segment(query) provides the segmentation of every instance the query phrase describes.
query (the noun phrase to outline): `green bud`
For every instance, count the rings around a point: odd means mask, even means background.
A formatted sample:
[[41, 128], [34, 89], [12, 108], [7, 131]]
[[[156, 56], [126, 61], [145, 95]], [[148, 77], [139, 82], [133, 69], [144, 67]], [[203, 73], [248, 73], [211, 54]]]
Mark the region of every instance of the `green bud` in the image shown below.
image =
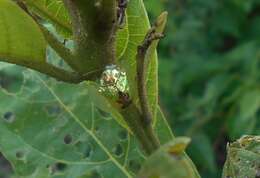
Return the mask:
[[153, 154], [147, 159], [137, 177], [138, 178], [197, 178], [197, 176], [186, 157], [184, 151], [190, 141], [190, 139], [186, 137], [179, 137], [177, 138], [163, 146]]

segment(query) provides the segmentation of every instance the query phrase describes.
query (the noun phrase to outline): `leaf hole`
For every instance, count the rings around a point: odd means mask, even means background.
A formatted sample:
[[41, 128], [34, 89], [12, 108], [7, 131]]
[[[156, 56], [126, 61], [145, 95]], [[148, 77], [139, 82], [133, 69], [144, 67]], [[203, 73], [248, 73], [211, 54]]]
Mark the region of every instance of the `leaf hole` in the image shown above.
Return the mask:
[[95, 133], [99, 134], [100, 132], [100, 127], [98, 126], [97, 125], [94, 129]]
[[129, 160], [128, 164], [129, 168], [133, 173], [137, 173], [141, 168], [141, 165], [138, 161], [134, 160]]
[[120, 132], [119, 130], [118, 136], [121, 141], [123, 141], [127, 140], [128, 136], [128, 134], [126, 130], [121, 130]]
[[58, 171], [64, 171], [66, 169], [67, 165], [63, 163], [56, 163], [56, 167]]
[[6, 112], [5, 114], [4, 112], [3, 118], [6, 122], [10, 123], [14, 122], [15, 118], [15, 114], [12, 112]]
[[70, 134], [66, 134], [68, 135], [65, 135], [64, 139], [64, 143], [67, 144], [71, 144], [73, 140], [72, 136]]
[[19, 159], [20, 160], [24, 158], [25, 154], [25, 153], [21, 151], [17, 151], [15, 155], [17, 159]]
[[101, 174], [96, 170], [92, 170], [90, 174], [89, 178], [102, 178]]
[[237, 158], [237, 162], [240, 162], [242, 160], [239, 158]]
[[111, 118], [111, 114], [102, 110], [98, 108], [96, 108], [100, 115], [101, 115], [103, 119], [110, 120]]
[[114, 148], [113, 150], [114, 154], [118, 157], [122, 157], [123, 156], [124, 150], [121, 144], [117, 144]]
[[57, 172], [62, 172], [66, 170], [67, 166], [65, 163], [58, 162], [53, 165], [49, 167], [50, 171], [51, 174], [55, 174]]
[[251, 168], [255, 168], [256, 166], [254, 162], [252, 163], [251, 164]]
[[78, 152], [82, 153], [82, 159], [90, 159], [94, 151], [92, 144], [89, 143], [85, 144], [80, 141], [79, 141], [75, 143], [75, 147], [76, 147]]
[[90, 158], [93, 152], [93, 148], [92, 145], [88, 144], [85, 151], [84, 156], [86, 158]]

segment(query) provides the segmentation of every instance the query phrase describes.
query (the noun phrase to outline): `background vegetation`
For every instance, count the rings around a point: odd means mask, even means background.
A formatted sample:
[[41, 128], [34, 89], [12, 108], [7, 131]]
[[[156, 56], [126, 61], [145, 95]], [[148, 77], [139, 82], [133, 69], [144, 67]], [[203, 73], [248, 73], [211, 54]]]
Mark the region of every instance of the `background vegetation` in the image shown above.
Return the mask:
[[[199, 169], [203, 178], [217, 178], [221, 177], [221, 171], [224, 163], [226, 150], [226, 142], [235, 140], [244, 134], [255, 134], [260, 135], [260, 55], [260, 0], [153, 0], [145, 0], [150, 16], [153, 20], [162, 11], [167, 10], [169, 13], [169, 20], [165, 39], [161, 41], [159, 50], [160, 62], [159, 64], [160, 100], [162, 107], [167, 116], [176, 135], [184, 135], [192, 137], [192, 143], [188, 150], [188, 153]], [[0, 83], [2, 87], [7, 88], [11, 91], [15, 91], [23, 80], [19, 75], [21, 68], [16, 67], [6, 70], [1, 70], [1, 78]], [[9, 169], [5, 162], [3, 165], [0, 160], [0, 177], [9, 177], [7, 174]], [[5, 68], [4, 64], [1, 64], [1, 68]]]
[[244, 134], [260, 134], [260, 60], [260, 1], [256, 0], [206, 0], [145, 0], [146, 4], [150, 12], [150, 16], [154, 17], [161, 11], [165, 9], [169, 11], [169, 19], [166, 37], [161, 43], [159, 50], [160, 58], [160, 65], [159, 75], [161, 104], [170, 119], [171, 126], [177, 135], [187, 135], [191, 137], [193, 141], [188, 151], [204, 178], [215, 178], [220, 177], [223, 164], [225, 157], [225, 150], [226, 142], [235, 140]]

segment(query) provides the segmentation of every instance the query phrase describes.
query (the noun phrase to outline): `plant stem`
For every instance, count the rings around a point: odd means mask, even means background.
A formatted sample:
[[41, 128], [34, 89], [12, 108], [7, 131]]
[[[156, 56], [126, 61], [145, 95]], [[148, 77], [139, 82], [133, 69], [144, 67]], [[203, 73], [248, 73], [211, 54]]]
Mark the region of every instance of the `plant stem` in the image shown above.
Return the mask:
[[152, 27], [151, 31], [150, 29], [142, 44], [138, 46], [136, 59], [137, 63], [137, 85], [140, 103], [143, 114], [144, 119], [143, 120], [143, 124], [148, 126], [149, 125], [150, 125], [153, 118], [150, 108], [148, 100], [146, 82], [146, 78], [147, 68], [149, 60], [149, 58], [146, 58], [147, 51], [148, 49], [151, 45], [153, 41], [159, 39], [163, 37], [164, 36], [160, 33], [156, 33], [155, 28], [156, 27]]
[[152, 146], [148, 139], [147, 138], [145, 133], [142, 127], [139, 123], [138, 120], [139, 120], [138, 117], [142, 117], [141, 116], [136, 107], [132, 104], [126, 109], [122, 110], [121, 114], [122, 114], [125, 120], [132, 131], [138, 140], [142, 148], [147, 155], [151, 154], [152, 150]]
[[152, 128], [152, 124], [148, 125], [150, 126], [144, 128], [144, 131], [147, 136], [147, 137], [150, 141], [152, 145], [153, 150], [152, 150], [153, 152], [157, 150], [160, 146], [160, 142], [155, 132], [153, 126]]
[[65, 5], [69, 12], [71, 18], [73, 30], [73, 34], [75, 42], [75, 51], [76, 59], [78, 63], [78, 72], [82, 74], [94, 70], [100, 69], [104, 69], [108, 65], [114, 63], [115, 59], [115, 40], [117, 27], [116, 22], [117, 15], [116, 6], [116, 0], [107, 0], [103, 1], [91, 0], [63, 0]]
[[150, 55], [151, 51], [149, 51], [149, 49], [153, 51], [154, 50], [155, 50], [158, 43], [158, 40], [164, 36], [162, 33], [164, 29], [167, 19], [167, 14], [168, 13], [164, 12], [158, 18], [153, 26], [147, 33], [142, 44], [138, 46], [136, 58], [137, 66], [137, 86], [140, 104], [141, 110], [141, 117], [137, 118], [145, 134], [146, 138], [149, 142], [150, 141], [152, 152], [156, 150], [160, 147], [160, 143], [159, 140], [156, 135], [152, 126], [152, 121], [154, 117], [151, 111], [147, 94], [146, 77], [147, 79], [146, 73], [147, 75], [147, 67], [150, 60]]
[[121, 110], [121, 113], [128, 125], [134, 134], [137, 138], [141, 146], [146, 154], [149, 155], [153, 153], [159, 146], [158, 144], [158, 140], [154, 132], [152, 127], [149, 128], [149, 127], [144, 128], [144, 126], [142, 122], [142, 119], [143, 117], [138, 108], [132, 103], [126, 108]]
[[[34, 70], [52, 77], [58, 80], [59, 81], [76, 84], [86, 80], [93, 80], [96, 74], [94, 73], [96, 72], [91, 72], [84, 75], [81, 75], [75, 72], [68, 71], [61, 68], [55, 66], [44, 61], [34, 62], [32, 59], [31, 61], [27, 59], [25, 60], [19, 60], [19, 64], [18, 65], [26, 67]], [[3, 56], [3, 59], [0, 60], [8, 63], [17, 64], [17, 60], [15, 58], [13, 59]]]

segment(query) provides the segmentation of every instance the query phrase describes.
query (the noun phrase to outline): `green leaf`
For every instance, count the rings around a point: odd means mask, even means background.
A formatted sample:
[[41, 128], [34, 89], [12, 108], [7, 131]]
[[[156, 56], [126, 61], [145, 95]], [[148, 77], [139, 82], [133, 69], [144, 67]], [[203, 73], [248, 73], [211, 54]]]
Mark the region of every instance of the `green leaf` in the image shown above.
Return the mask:
[[113, 107], [107, 98], [99, 93], [98, 90], [98, 88], [93, 83], [89, 82], [87, 85], [87, 88], [92, 101], [101, 111], [111, 114], [111, 115], [120, 125], [126, 129], [131, 132], [127, 124], [122, 116], [115, 107]]
[[197, 177], [188, 161], [185, 156], [184, 151], [190, 141], [190, 139], [185, 137], [178, 137], [163, 146], [147, 159], [138, 175], [138, 178], [144, 178], [142, 177], [151, 178], [175, 178], [173, 177], [180, 178], [193, 178]]
[[[31, 71], [24, 71], [24, 80], [18, 91], [14, 93], [4, 89], [0, 89], [0, 100], [6, 102], [0, 102], [0, 113], [2, 116], [0, 123], [0, 150], [12, 164], [19, 178], [28, 178], [36, 176], [70, 178], [84, 177], [125, 178], [134, 177], [139, 170], [142, 163], [146, 159], [139, 147], [135, 138], [115, 121], [113, 114], [99, 110], [97, 105], [92, 98], [99, 98], [91, 95], [85, 84], [77, 85], [71, 85], [57, 82], [47, 78], [43, 78]], [[162, 142], [168, 142], [173, 137], [168, 124], [161, 112], [157, 112], [158, 119], [155, 125], [156, 131]], [[190, 160], [185, 158], [188, 164], [195, 169]], [[132, 0], [131, 3], [141, 2]]]
[[[26, 2], [29, 6], [31, 11], [39, 15], [55, 26], [58, 32], [64, 36], [66, 38], [71, 38], [72, 34], [72, 28], [69, 15], [66, 8], [65, 7], [62, 0], [25, 0]], [[123, 55], [126, 49], [128, 41], [129, 36], [128, 29], [128, 24], [126, 19], [126, 23], [123, 29], [119, 29], [117, 34], [116, 43], [116, 53], [117, 59], [120, 59]]]
[[123, 178], [126, 177], [132, 177], [132, 172], [136, 172], [142, 162], [143, 158], [134, 138], [123, 128], [119, 126], [109, 113], [105, 114], [99, 111], [92, 101], [85, 84], [77, 86], [62, 83], [58, 83], [52, 80], [44, 80], [36, 74], [31, 72], [25, 71], [25, 80], [18, 93], [10, 93], [5, 90], [1, 90], [0, 95], [1, 100], [7, 102], [1, 102], [1, 118], [0, 131], [1, 135], [0, 142], [0, 149], [8, 160], [13, 164], [16, 172], [20, 176], [29, 177], [40, 172], [48, 173], [46, 177], [61, 177], [76, 178], [88, 174], [96, 174], [106, 178], [113, 177]]
[[241, 135], [246, 134], [252, 134], [256, 126], [257, 122], [257, 112], [260, 107], [260, 93], [259, 89], [254, 89], [250, 88], [250, 90], [247, 90], [244, 95], [241, 96], [239, 100], [239, 113], [230, 118], [228, 122], [228, 130], [231, 137], [232, 138], [239, 138]]
[[[147, 32], [150, 27], [149, 20], [142, 0], [130, 0], [128, 6], [127, 13], [129, 37], [128, 44], [125, 52], [120, 62], [122, 67], [127, 71], [130, 89], [130, 94], [135, 104], [138, 104], [137, 84], [136, 79], [136, 60], [137, 46], [141, 44]], [[155, 49], [152, 49], [152, 51], [149, 51], [150, 62], [147, 79], [148, 94], [150, 106], [154, 116], [156, 116], [157, 107], [158, 99], [157, 101], [158, 95], [158, 85], [157, 66], [158, 68], [157, 54]]]
[[[139, 170], [145, 158], [140, 149], [137, 141], [133, 136], [114, 119], [114, 115], [105, 111], [101, 111], [96, 104], [104, 105], [103, 100], [98, 100], [99, 96], [93, 96], [94, 94], [87, 88], [85, 83], [78, 85], [73, 85], [62, 83], [58, 83], [52, 79], [47, 79], [31, 71], [24, 70], [24, 81], [15, 92], [11, 92], [7, 89], [0, 89], [0, 100], [6, 102], [0, 102], [0, 150], [13, 166], [19, 178], [30, 178], [40, 174], [46, 178], [60, 177], [61, 178], [101, 176], [105, 178], [127, 178], [134, 177]], [[156, 127], [157, 132], [163, 142], [167, 142], [172, 139], [172, 135], [164, 117], [158, 113], [158, 119]], [[8, 66], [11, 68], [18, 68], [15, 66]], [[97, 97], [97, 101], [92, 99]]]
[[[162, 145], [166, 144], [170, 142], [175, 138], [173, 134], [170, 126], [162, 111], [161, 110], [161, 109], [158, 105], [157, 110], [157, 121], [154, 128], [156, 131], [160, 141]], [[185, 161], [186, 162], [189, 164], [189, 168], [193, 170], [192, 171], [196, 177], [196, 178], [200, 178], [200, 176], [198, 172], [196, 167], [192, 161], [188, 156], [186, 153], [184, 153]]]
[[192, 159], [196, 164], [197, 166], [202, 168], [212, 173], [212, 175], [216, 174], [217, 167], [215, 157], [213, 148], [208, 136], [204, 134], [200, 133], [199, 134], [193, 135], [192, 138], [192, 143], [190, 147], [188, 149], [188, 153], [190, 153]]
[[[48, 79], [44, 79], [34, 72], [28, 71], [24, 71], [25, 78], [19, 89], [15, 93], [11, 93], [3, 88], [0, 92], [0, 100], [6, 102], [0, 102], [0, 115], [2, 116], [0, 122], [0, 150], [12, 164], [19, 178], [28, 178], [38, 175], [43, 175], [47, 178], [58, 177], [67, 178], [87, 177], [92, 175], [101, 176], [108, 178], [112, 177], [116, 178], [133, 177], [139, 169], [145, 158], [136, 141], [131, 135], [114, 120], [112, 114], [99, 110], [92, 100], [95, 96], [86, 89], [86, 85], [82, 84], [77, 86], [61, 83]], [[165, 143], [174, 138], [167, 123], [159, 109], [158, 114], [158, 120], [155, 128], [162, 142]]]
[[21, 65], [27, 65], [41, 63], [45, 62], [46, 50], [46, 43], [42, 34], [38, 26], [30, 16], [29, 16], [22, 10], [13, 2], [9, 0], [0, 0], [0, 58], [4, 61]]
[[246, 178], [244, 177], [252, 178], [256, 178], [260, 176], [260, 152], [259, 154], [260, 146], [260, 137], [258, 136], [243, 136], [243, 137], [235, 142], [228, 145], [227, 149], [228, 153], [226, 162], [224, 168], [222, 178], [232, 177], [233, 178]]
[[71, 37], [72, 35], [72, 29], [70, 20], [69, 15], [66, 8], [65, 7], [62, 0], [25, 0], [25, 1], [30, 8], [30, 10], [34, 13], [35, 13], [51, 23], [56, 27], [57, 31], [64, 35], [66, 37]]
[[125, 25], [123, 29], [119, 29], [117, 33], [116, 42], [116, 52], [117, 60], [121, 59], [124, 54], [126, 50], [129, 39], [129, 33], [128, 29], [127, 14], [126, 16], [126, 20]]
[[252, 90], [252, 89], [246, 93], [244, 94], [246, 95], [242, 96], [240, 103], [240, 115], [241, 117], [246, 119], [247, 118], [255, 115], [257, 111], [260, 107], [260, 90], [258, 89], [256, 89]]

